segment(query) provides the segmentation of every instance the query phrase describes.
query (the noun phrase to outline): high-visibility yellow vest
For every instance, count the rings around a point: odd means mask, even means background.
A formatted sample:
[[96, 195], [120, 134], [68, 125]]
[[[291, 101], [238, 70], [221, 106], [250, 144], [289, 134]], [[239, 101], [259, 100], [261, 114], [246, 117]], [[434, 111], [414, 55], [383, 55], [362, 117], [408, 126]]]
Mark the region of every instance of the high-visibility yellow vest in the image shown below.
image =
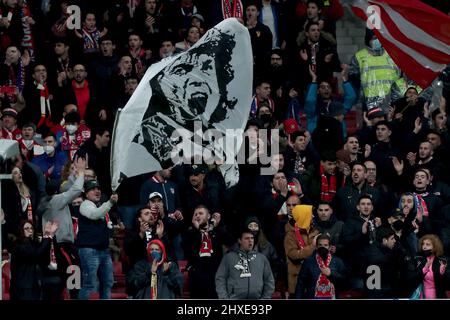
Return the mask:
[[377, 97], [382, 99], [390, 94], [391, 87], [394, 82], [399, 79], [398, 69], [396, 65], [389, 56], [385, 50], [383, 54], [379, 56], [371, 55], [367, 49], [362, 49], [355, 54], [356, 58], [358, 62], [360, 71], [361, 86], [366, 100], [375, 98]]

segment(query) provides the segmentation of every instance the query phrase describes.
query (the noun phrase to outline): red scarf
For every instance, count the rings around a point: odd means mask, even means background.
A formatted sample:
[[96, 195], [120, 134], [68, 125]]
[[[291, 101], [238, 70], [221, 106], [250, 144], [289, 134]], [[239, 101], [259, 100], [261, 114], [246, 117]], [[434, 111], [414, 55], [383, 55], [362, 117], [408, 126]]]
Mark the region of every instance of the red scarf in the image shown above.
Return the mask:
[[49, 269], [52, 270], [57, 270], [57, 264], [53, 239], [51, 239], [50, 256], [50, 264], [48, 266]]
[[[253, 96], [252, 101], [251, 107], [250, 114], [252, 117], [256, 117], [257, 116], [257, 112], [260, 107], [262, 102], [264, 102], [264, 101], [259, 100], [256, 96]], [[272, 112], [273, 113], [275, 108], [275, 104], [273, 100], [270, 97], [265, 101], [266, 103], [267, 101]]]
[[47, 86], [44, 82], [44, 84], [38, 83], [40, 84], [36, 84], [37, 88], [40, 92], [40, 105], [41, 117], [38, 124], [37, 123], [37, 128], [41, 127], [46, 121], [47, 109], [48, 111], [48, 116], [50, 119], [51, 115], [51, 111], [49, 97], [49, 91]]
[[158, 292], [157, 287], [158, 277], [157, 273], [155, 274], [152, 273], [151, 278], [150, 298], [151, 299], [157, 299]]
[[213, 252], [212, 243], [211, 238], [208, 232], [202, 232], [202, 237], [201, 244], [199, 252], [199, 256], [202, 257], [210, 257]]
[[297, 242], [298, 247], [301, 249], [303, 249], [306, 245], [304, 240], [302, 236], [301, 235], [300, 230], [297, 225], [298, 224], [295, 224], [294, 229]]
[[422, 197], [427, 195], [427, 193], [422, 195], [423, 194], [419, 194], [415, 193], [414, 195], [417, 197], [417, 201], [416, 206], [417, 206], [417, 210], [421, 212], [422, 216], [428, 217], [429, 215], [429, 213], [426, 202], [425, 201]]
[[31, 200], [29, 196], [27, 198], [27, 217], [28, 221], [33, 222], [33, 216], [32, 211], [33, 213], [32, 207]]
[[78, 150], [81, 145], [85, 140], [83, 138], [80, 128], [78, 128], [78, 129], [75, 133], [75, 139], [71, 141], [68, 133], [65, 129], [61, 138], [61, 150], [66, 151], [68, 151], [70, 159], [73, 159], [75, 154]]
[[[334, 299], [335, 297], [335, 289], [333, 283], [329, 280], [327, 276], [322, 273], [320, 273], [320, 275], [317, 281], [315, 289], [315, 298], [318, 299]], [[323, 260], [319, 255], [320, 254], [316, 254], [316, 260], [319, 267], [320, 268], [328, 268], [330, 264], [332, 257], [329, 253], [325, 262]]]
[[74, 239], [76, 239], [78, 232], [79, 228], [78, 225], [78, 218], [74, 217], [72, 217], [73, 229], [74, 235]]
[[329, 183], [322, 164], [320, 165], [321, 183], [321, 200], [324, 201], [331, 202], [334, 197], [336, 193], [336, 175], [334, 174], [330, 175], [330, 181]]
[[8, 139], [13, 140], [13, 134], [6, 129], [7, 128], [4, 128], [0, 130], [0, 138], [3, 139]]
[[138, 52], [135, 52], [130, 49], [129, 51], [131, 56], [132, 56], [134, 65], [135, 71], [137, 75], [143, 74], [144, 68], [145, 70], [145, 66], [142, 62], [143, 59], [145, 59], [145, 54], [146, 56], [145, 50], [141, 48]]
[[223, 18], [225, 19], [233, 17], [238, 18], [243, 18], [243, 6], [241, 0], [222, 0], [222, 8]]

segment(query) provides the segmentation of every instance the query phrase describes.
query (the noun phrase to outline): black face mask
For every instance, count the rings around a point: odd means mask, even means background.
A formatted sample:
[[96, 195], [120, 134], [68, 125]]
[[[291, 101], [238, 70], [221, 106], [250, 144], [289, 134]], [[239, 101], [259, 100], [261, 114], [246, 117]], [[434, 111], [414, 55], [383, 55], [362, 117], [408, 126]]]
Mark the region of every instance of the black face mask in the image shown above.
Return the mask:
[[260, 120], [264, 123], [269, 123], [271, 120], [271, 115], [269, 114], [264, 114], [260, 116]]
[[430, 250], [423, 250], [421, 251], [421, 255], [425, 257], [430, 257], [432, 254], [432, 250], [428, 249]]
[[260, 231], [258, 230], [252, 230], [252, 234], [253, 234], [255, 241], [258, 236]]
[[393, 222], [392, 227], [394, 230], [395, 231], [397, 232], [402, 230], [404, 226], [404, 222], [400, 220], [395, 220], [397, 221]]
[[323, 247], [319, 247], [317, 250], [317, 252], [322, 259], [322, 260], [326, 260], [328, 255], [329, 251], [327, 248]]

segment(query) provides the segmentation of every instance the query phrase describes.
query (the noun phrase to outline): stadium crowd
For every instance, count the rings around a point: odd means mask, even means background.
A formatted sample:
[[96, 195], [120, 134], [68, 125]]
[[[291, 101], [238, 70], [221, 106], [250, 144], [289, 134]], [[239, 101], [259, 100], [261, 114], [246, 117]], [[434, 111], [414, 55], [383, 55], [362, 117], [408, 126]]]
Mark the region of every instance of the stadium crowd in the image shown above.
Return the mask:
[[[114, 265], [120, 262], [125, 276], [125, 297], [140, 299], [205, 298], [216, 299], [331, 298], [446, 298], [450, 285], [450, 172], [450, 144], [447, 115], [450, 87], [450, 68], [442, 72], [443, 91], [419, 87], [402, 73], [371, 30], [366, 29], [365, 46], [346, 64], [341, 63], [337, 51], [336, 22], [345, 15], [340, 0], [104, 0], [0, 0], [0, 139], [17, 140], [21, 152], [2, 165], [13, 177], [1, 181], [1, 202], [2, 254], [11, 271], [2, 273], [11, 283], [5, 293], [12, 300], [90, 299], [96, 291], [101, 299], [110, 299], [116, 283]], [[250, 33], [254, 66], [254, 89], [244, 143], [245, 163], [239, 164], [239, 183], [228, 189], [220, 172], [220, 164], [185, 164], [125, 179], [115, 194], [111, 190], [110, 163], [110, 139], [117, 110], [124, 107], [147, 70], [155, 62], [190, 49], [208, 29], [228, 17], [237, 17]], [[279, 144], [279, 152], [270, 154], [274, 175], [259, 174], [264, 165], [259, 159], [272, 147], [263, 144], [260, 134], [263, 129], [279, 130], [279, 141], [269, 139], [269, 144]], [[67, 8], [73, 4], [81, 8], [81, 25], [77, 29]], [[73, 265], [81, 268], [81, 288], [66, 285], [71, 282]], [[439, 9], [450, 15], [450, 8], [438, 0]], [[374, 279], [372, 267], [379, 267]]]

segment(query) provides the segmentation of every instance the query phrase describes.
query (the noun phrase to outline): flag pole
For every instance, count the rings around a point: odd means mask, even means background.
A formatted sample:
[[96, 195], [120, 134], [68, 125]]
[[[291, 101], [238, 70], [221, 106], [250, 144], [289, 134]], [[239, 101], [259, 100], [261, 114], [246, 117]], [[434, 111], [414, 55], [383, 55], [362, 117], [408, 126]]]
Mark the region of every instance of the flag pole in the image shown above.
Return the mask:
[[[111, 151], [110, 158], [110, 170], [111, 180], [113, 184], [113, 182], [114, 168], [115, 168], [114, 164], [115, 160], [114, 156], [115, 152], [115, 139], [116, 131], [119, 120], [120, 115], [122, 110], [124, 109], [120, 108], [117, 111], [116, 117], [114, 123], [112, 137]], [[118, 186], [111, 184], [111, 188], [114, 194], [118, 187]]]

